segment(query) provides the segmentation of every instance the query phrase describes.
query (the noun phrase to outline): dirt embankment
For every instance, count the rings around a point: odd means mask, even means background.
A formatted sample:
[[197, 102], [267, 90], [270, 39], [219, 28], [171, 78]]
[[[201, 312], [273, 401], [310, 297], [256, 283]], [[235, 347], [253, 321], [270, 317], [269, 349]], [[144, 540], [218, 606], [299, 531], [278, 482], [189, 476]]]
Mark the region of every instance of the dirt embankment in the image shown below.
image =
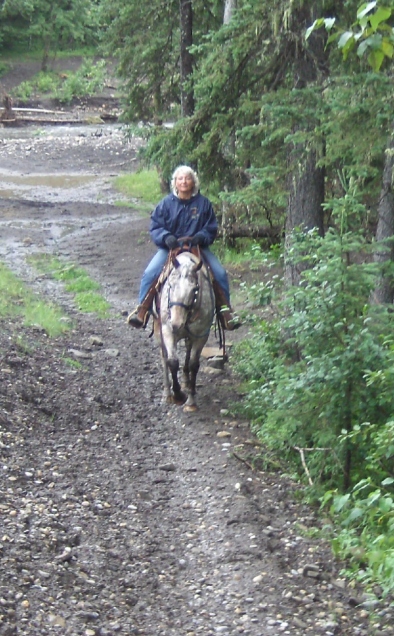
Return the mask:
[[[153, 251], [147, 231], [148, 217], [132, 209], [114, 206], [110, 175], [135, 169], [139, 140], [126, 141], [113, 132], [60, 135], [54, 129], [31, 137], [31, 130], [15, 138], [0, 134], [0, 161], [3, 195], [0, 201], [0, 257], [39, 293], [59, 304], [73, 326], [66, 336], [52, 340], [37, 329], [26, 328], [15, 319], [2, 321], [0, 333], [0, 574], [0, 635], [63, 635], [105, 636], [139, 634], [147, 636], [196, 636], [248, 634], [252, 636], [392, 635], [393, 609], [346, 585], [327, 543], [312, 536], [320, 523], [311, 509], [298, 502], [296, 485], [281, 475], [265, 472], [258, 458], [261, 451], [246, 422], [231, 415], [231, 403], [239, 398], [230, 360], [223, 371], [202, 364], [198, 389], [199, 413], [191, 416], [176, 407], [162, 404], [159, 348], [148, 333], [127, 328], [123, 316], [136, 302], [141, 273]], [[100, 284], [113, 309], [108, 320], [80, 314], [62, 287], [31, 269], [26, 258], [35, 251], [54, 254], [85, 267]], [[83, 197], [84, 187], [45, 184], [45, 196], [34, 181], [24, 192], [10, 177], [60, 176], [70, 173], [98, 178], [90, 200]], [[248, 335], [246, 327], [233, 338]]]

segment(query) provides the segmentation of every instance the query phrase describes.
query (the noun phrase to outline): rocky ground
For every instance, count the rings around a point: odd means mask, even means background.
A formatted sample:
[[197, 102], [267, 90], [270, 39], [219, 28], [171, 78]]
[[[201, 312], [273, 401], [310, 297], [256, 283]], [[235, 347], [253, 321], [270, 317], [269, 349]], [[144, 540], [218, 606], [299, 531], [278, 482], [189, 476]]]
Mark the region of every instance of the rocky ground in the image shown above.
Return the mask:
[[[322, 523], [311, 508], [299, 503], [298, 486], [283, 476], [262, 471], [259, 457], [261, 450], [246, 422], [231, 415], [231, 404], [239, 398], [231, 359], [222, 371], [203, 364], [198, 386], [199, 413], [191, 415], [161, 402], [161, 375], [158, 346], [148, 334], [126, 327], [123, 317], [136, 301], [141, 272], [153, 251], [147, 232], [148, 215], [113, 204], [119, 196], [112, 190], [111, 176], [135, 169], [140, 139], [125, 140], [120, 128], [107, 128], [26, 130], [14, 134], [0, 129], [0, 258], [38, 293], [61, 306], [72, 327], [66, 335], [53, 340], [38, 329], [24, 327], [17, 318], [0, 321], [0, 635], [65, 635], [103, 636], [139, 634], [147, 636], [247, 635], [256, 636], [381, 635], [394, 633], [392, 607], [347, 584], [340, 573], [345, 564], [335, 562], [328, 544], [314, 535]], [[53, 254], [87, 269], [112, 305], [110, 318], [103, 320], [79, 312], [72, 299], [60, 286], [28, 266], [28, 256], [35, 252]], [[248, 336], [246, 326], [230, 340]], [[230, 272], [235, 292], [235, 275]]]

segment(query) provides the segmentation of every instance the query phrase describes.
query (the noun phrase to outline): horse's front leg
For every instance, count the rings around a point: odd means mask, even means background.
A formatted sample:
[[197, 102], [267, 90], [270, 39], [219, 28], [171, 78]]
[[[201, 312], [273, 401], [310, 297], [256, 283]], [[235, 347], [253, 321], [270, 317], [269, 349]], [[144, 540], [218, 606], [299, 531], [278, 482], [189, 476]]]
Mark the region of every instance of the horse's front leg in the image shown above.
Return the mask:
[[172, 385], [173, 399], [172, 401], [176, 404], [184, 404], [187, 398], [186, 394], [182, 391], [180, 383], [178, 377], [179, 366], [179, 362], [178, 358], [170, 358], [166, 361], [172, 377]]
[[166, 352], [162, 352], [162, 357], [161, 355], [162, 360], [163, 372], [163, 401], [168, 402], [172, 401], [172, 395], [170, 379], [168, 363], [167, 362], [167, 357]]
[[[200, 357], [203, 346], [202, 344], [194, 345], [189, 348], [186, 353], [187, 367], [187, 374], [188, 380], [187, 384], [188, 390], [188, 396], [184, 407], [184, 411], [189, 412], [195, 412], [198, 408], [196, 401], [196, 388], [197, 376], [200, 366]], [[185, 362], [185, 368], [186, 366], [186, 360]]]
[[185, 340], [186, 348], [185, 358], [184, 362], [183, 371], [182, 383], [183, 387], [187, 390], [190, 390], [190, 360], [192, 344], [191, 341]]
[[[165, 351], [164, 352], [165, 370], [164, 387], [165, 393], [164, 397], [168, 402], [172, 402], [179, 405], [184, 404], [187, 398], [186, 394], [182, 390], [178, 377], [179, 367], [179, 361], [177, 351], [176, 340], [172, 337], [167, 337], [163, 339]], [[169, 374], [171, 374], [172, 384], [172, 388], [170, 384]]]

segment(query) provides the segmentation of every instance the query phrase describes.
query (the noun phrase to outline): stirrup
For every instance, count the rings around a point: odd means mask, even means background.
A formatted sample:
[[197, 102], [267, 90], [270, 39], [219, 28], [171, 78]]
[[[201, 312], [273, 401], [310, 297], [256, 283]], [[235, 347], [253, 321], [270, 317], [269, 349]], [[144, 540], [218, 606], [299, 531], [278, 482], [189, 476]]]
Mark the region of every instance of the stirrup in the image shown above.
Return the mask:
[[138, 306], [134, 311], [129, 314], [126, 320], [126, 323], [136, 328], [145, 328], [148, 322], [150, 315], [149, 310], [146, 310], [143, 319], [138, 316], [138, 313], [141, 311], [142, 307]]

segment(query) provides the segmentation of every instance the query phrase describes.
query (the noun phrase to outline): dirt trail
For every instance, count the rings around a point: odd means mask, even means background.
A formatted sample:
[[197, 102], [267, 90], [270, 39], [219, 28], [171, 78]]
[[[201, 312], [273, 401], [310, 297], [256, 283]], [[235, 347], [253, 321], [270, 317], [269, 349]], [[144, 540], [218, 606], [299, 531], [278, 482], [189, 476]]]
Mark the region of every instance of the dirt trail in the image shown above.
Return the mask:
[[[0, 527], [0, 635], [86, 635], [207, 636], [213, 634], [263, 636], [289, 634], [294, 636], [392, 634], [393, 611], [347, 587], [326, 543], [309, 537], [318, 523], [311, 509], [296, 502], [296, 486], [287, 479], [261, 471], [256, 457], [260, 451], [246, 423], [230, 415], [231, 403], [237, 396], [231, 361], [222, 372], [203, 365], [198, 388], [199, 413], [193, 416], [161, 403], [161, 376], [158, 347], [148, 333], [127, 328], [123, 316], [136, 302], [141, 272], [154, 250], [147, 233], [148, 216], [110, 203], [117, 198], [105, 180], [105, 196], [99, 189], [104, 177], [134, 169], [139, 140], [121, 141], [117, 135], [66, 138], [53, 132], [36, 138], [0, 139], [1, 189], [6, 189], [7, 175], [88, 173], [97, 175], [90, 197], [60, 189], [41, 197], [37, 187], [0, 199], [0, 257], [36, 290], [60, 304], [74, 324], [67, 336], [50, 341], [42, 332], [3, 320], [0, 338]], [[34, 252], [50, 252], [85, 267], [100, 284], [113, 309], [108, 321], [80, 314], [62, 287], [31, 269], [25, 259]]]

